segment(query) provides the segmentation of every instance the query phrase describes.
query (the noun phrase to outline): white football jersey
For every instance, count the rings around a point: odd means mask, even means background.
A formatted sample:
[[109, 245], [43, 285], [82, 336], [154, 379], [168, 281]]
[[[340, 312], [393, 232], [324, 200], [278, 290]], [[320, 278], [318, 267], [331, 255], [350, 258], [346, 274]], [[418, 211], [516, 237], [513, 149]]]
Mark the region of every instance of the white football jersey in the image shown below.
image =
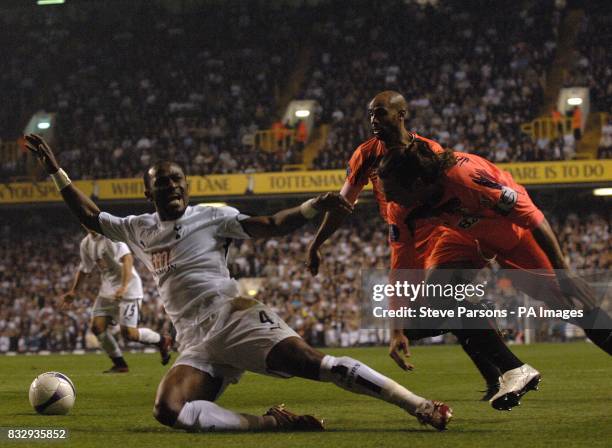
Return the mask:
[[130, 247], [134, 256], [141, 260], [151, 272], [156, 282], [166, 312], [176, 325], [177, 320], [183, 318], [189, 320], [207, 315], [238, 295], [238, 282], [231, 278], [227, 265], [227, 252], [232, 239], [246, 239], [251, 237], [244, 230], [240, 221], [249, 217], [230, 207], [188, 206], [182, 217], [174, 221], [161, 221], [157, 213], [120, 218], [104, 212], [99, 215], [99, 221], [104, 234], [113, 240], [126, 242]]
[[[98, 235], [94, 236], [88, 233], [81, 242], [80, 247], [80, 253], [81, 261], [79, 270], [84, 273], [91, 273], [96, 266], [100, 270], [101, 284], [98, 295], [102, 297], [112, 298], [115, 294], [122, 284], [122, 267], [121, 258], [131, 253], [128, 246], [124, 243], [112, 241], [102, 235]], [[142, 282], [136, 270], [132, 266], [132, 277], [124, 294], [123, 299], [141, 299], [143, 296]]]

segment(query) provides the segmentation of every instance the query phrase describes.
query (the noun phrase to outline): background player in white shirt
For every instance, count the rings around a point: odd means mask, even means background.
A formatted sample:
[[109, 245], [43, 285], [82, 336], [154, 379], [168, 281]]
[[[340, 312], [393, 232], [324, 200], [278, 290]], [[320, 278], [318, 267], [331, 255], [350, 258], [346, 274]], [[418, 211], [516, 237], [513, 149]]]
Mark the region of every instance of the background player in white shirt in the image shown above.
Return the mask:
[[75, 276], [72, 289], [63, 296], [65, 305], [69, 306], [75, 298], [77, 293], [94, 269], [99, 269], [101, 284], [92, 311], [91, 329], [113, 362], [113, 366], [104, 373], [124, 373], [129, 371], [116, 340], [109, 330], [109, 326], [114, 323], [119, 323], [122, 336], [126, 341], [134, 341], [158, 346], [164, 366], [169, 362], [172, 339], [166, 335], [161, 335], [149, 328], [138, 328], [139, 306], [143, 296], [143, 291], [141, 279], [133, 265], [133, 257], [127, 244], [120, 242], [114, 242], [98, 233], [88, 230], [80, 245], [80, 256], [81, 262]]
[[282, 377], [297, 376], [313, 380], [331, 382], [351, 392], [368, 395], [395, 405], [438, 429], [444, 430], [453, 412], [445, 403], [428, 400], [409, 391], [399, 384], [352, 358], [328, 356], [311, 347], [270, 309], [258, 301], [239, 297], [235, 281], [229, 275], [226, 263], [227, 246], [232, 238], [267, 237], [284, 235], [303, 225], [321, 211], [352, 210], [352, 206], [338, 194], [328, 193], [307, 201], [299, 207], [283, 210], [271, 216], [249, 217], [232, 208], [188, 207], [187, 181], [181, 168], [173, 162], [159, 162], [145, 173], [145, 196], [155, 205], [156, 213], [120, 218], [101, 212], [91, 200], [73, 185], [56, 160], [52, 151], [42, 138], [33, 134], [26, 136], [27, 148], [37, 156], [52, 178], [66, 203], [84, 226], [116, 240], [123, 240], [153, 273], [166, 311], [176, 327], [180, 356], [159, 384], [154, 410], [155, 418], [166, 426], [197, 431], [224, 430], [323, 429], [322, 422], [311, 416], [298, 416], [277, 405], [262, 416], [242, 414], [225, 409], [214, 403], [229, 383], [237, 382], [244, 370]]

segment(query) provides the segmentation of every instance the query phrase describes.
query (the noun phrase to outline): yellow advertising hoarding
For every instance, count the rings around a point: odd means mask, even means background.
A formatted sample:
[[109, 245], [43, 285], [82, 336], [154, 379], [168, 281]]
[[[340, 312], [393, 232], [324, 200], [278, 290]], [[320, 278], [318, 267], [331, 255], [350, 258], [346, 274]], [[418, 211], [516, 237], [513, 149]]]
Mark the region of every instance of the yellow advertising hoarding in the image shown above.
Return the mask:
[[[36, 202], [54, 202], [61, 201], [62, 199], [55, 186], [51, 181], [46, 182], [32, 183], [0, 183], [0, 204], [10, 204]], [[75, 185], [87, 195], [91, 195], [93, 191], [92, 181], [76, 181]]]
[[498, 164], [499, 167], [510, 172], [516, 181], [521, 184], [526, 185], [558, 184], [589, 183], [608, 182], [612, 181], [612, 160], [583, 160], [579, 161], [538, 162], [518, 163]]
[[317, 192], [326, 191], [339, 191], [343, 185], [346, 175], [345, 170], [324, 170], [320, 171], [296, 171], [272, 173], [261, 173], [252, 175], [253, 183], [253, 191], [257, 194], [276, 194], [299, 193]]
[[[230, 175], [190, 176], [188, 178], [190, 193], [192, 197], [243, 195], [247, 188], [247, 176], [240, 174], [232, 174]], [[142, 178], [127, 178], [123, 179], [108, 179], [95, 181], [97, 197], [104, 200], [125, 199], [139, 199], [144, 197], [144, 184]]]
[[[342, 187], [346, 174], [344, 170], [323, 170], [319, 171], [302, 171], [267, 173], [196, 176], [189, 176], [190, 194], [195, 198], [255, 195], [310, 193], [330, 191], [337, 191]], [[499, 164], [500, 168], [509, 171], [518, 182], [525, 185], [600, 183], [612, 182], [612, 160], [588, 160], [582, 161], [539, 162]], [[139, 199], [145, 197], [142, 178], [122, 179], [83, 180], [74, 182], [86, 195], [96, 197], [102, 200], [116, 200]], [[39, 182], [37, 183], [0, 183], [0, 204], [7, 204], [60, 201], [61, 197], [51, 182]]]
[[[144, 186], [142, 178], [123, 178], [121, 179], [109, 179], [76, 181], [75, 185], [88, 196], [104, 200], [117, 200], [140, 199], [144, 198]], [[245, 194], [248, 182], [247, 176], [240, 174], [231, 175], [189, 176], [190, 193], [194, 197], [235, 196]], [[0, 204], [9, 204], [35, 202], [51, 202], [63, 200], [51, 181], [35, 183], [16, 183], [0, 184]]]

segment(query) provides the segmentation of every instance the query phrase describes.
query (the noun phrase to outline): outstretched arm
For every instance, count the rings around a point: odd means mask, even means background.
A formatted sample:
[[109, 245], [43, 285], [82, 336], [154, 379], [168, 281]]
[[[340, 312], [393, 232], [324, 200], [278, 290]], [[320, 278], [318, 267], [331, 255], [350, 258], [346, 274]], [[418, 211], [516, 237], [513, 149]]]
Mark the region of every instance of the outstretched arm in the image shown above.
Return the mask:
[[540, 224], [532, 230], [534, 238], [543, 251], [544, 251], [556, 272], [561, 289], [564, 294], [578, 299], [586, 308], [590, 309], [596, 306], [595, 294], [587, 282], [575, 275], [571, 274], [569, 266], [565, 260], [564, 256], [557, 238], [548, 221], [544, 218]]
[[244, 230], [254, 238], [280, 236], [288, 234], [300, 227], [320, 213], [324, 211], [340, 213], [346, 215], [352, 213], [352, 206], [341, 195], [334, 193], [326, 193], [309, 200], [297, 207], [282, 210], [271, 216], [253, 217], [245, 219], [240, 222]]
[[[336, 230], [342, 226], [348, 214], [340, 210], [327, 212], [319, 228], [315, 237], [308, 247], [308, 256], [306, 264], [308, 269], [312, 275], [317, 275], [320, 263], [319, 248], [334, 234]], [[362, 187], [352, 185], [347, 181], [344, 185], [340, 193], [351, 206], [355, 202], [360, 192]]]
[[37, 156], [39, 161], [53, 180], [64, 200], [72, 212], [84, 226], [98, 233], [103, 234], [98, 219], [100, 211], [96, 204], [92, 201], [71, 182], [67, 175], [60, 167], [49, 145], [45, 142], [43, 138], [35, 134], [30, 134], [25, 136], [27, 149]]
[[[405, 281], [410, 274], [404, 270], [419, 268], [414, 240], [414, 230], [408, 210], [394, 203], [389, 203], [387, 211], [387, 216], [390, 227], [389, 237], [390, 257], [390, 270], [388, 283], [393, 285], [397, 281]], [[414, 365], [407, 360], [411, 355], [409, 340], [404, 333], [402, 322], [392, 318], [391, 323], [391, 332], [389, 346], [389, 355], [402, 370], [409, 371], [414, 369]], [[394, 295], [389, 298], [389, 309], [399, 309], [406, 302]]]
[[533, 235], [537, 243], [546, 254], [554, 269], [563, 270], [569, 269], [569, 268], [555, 234], [545, 217], [539, 225], [532, 230]]

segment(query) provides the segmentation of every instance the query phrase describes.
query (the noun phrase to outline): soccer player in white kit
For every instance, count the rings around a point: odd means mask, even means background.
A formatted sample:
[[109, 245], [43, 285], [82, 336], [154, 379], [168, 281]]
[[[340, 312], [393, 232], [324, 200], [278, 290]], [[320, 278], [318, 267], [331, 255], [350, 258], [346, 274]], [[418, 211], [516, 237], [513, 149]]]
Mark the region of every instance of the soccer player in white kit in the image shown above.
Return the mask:
[[40, 136], [26, 135], [26, 147], [35, 154], [51, 176], [66, 203], [83, 225], [112, 239], [127, 242], [135, 256], [144, 262], [154, 275], [166, 310], [176, 327], [180, 356], [159, 384], [154, 409], [154, 417], [164, 425], [193, 431], [226, 430], [323, 430], [323, 422], [309, 415], [296, 415], [277, 405], [261, 416], [238, 413], [221, 407], [214, 403], [228, 384], [237, 382], [244, 370], [280, 377], [296, 376], [318, 381], [331, 382], [348, 391], [368, 395], [395, 405], [423, 422], [443, 431], [452, 416], [452, 410], [442, 402], [429, 400], [419, 396], [355, 359], [326, 355], [311, 347], [269, 308], [256, 300], [238, 296], [237, 282], [229, 276], [226, 262], [227, 248], [233, 238], [258, 238], [284, 235], [298, 228], [322, 211], [351, 211], [352, 207], [338, 194], [328, 193], [306, 201], [301, 206], [280, 211], [271, 216], [249, 217], [230, 207], [217, 208], [188, 205], [187, 182], [182, 169], [173, 162], [158, 162], [145, 173], [145, 197], [155, 205], [156, 213], [120, 218], [103, 212], [73, 184], [57, 162], [51, 149]]
[[75, 276], [72, 289], [63, 295], [64, 303], [69, 306], [75, 298], [79, 289], [95, 268], [99, 269], [101, 284], [92, 311], [91, 329], [112, 361], [114, 365], [103, 373], [127, 373], [129, 369], [115, 338], [109, 330], [111, 323], [119, 323], [122, 336], [126, 341], [134, 341], [157, 346], [160, 351], [162, 365], [169, 363], [172, 340], [169, 335], [162, 335], [148, 328], [138, 328], [139, 306], [143, 296], [142, 282], [133, 264], [133, 258], [128, 245], [122, 242], [115, 242], [89, 229], [80, 244], [80, 264]]

